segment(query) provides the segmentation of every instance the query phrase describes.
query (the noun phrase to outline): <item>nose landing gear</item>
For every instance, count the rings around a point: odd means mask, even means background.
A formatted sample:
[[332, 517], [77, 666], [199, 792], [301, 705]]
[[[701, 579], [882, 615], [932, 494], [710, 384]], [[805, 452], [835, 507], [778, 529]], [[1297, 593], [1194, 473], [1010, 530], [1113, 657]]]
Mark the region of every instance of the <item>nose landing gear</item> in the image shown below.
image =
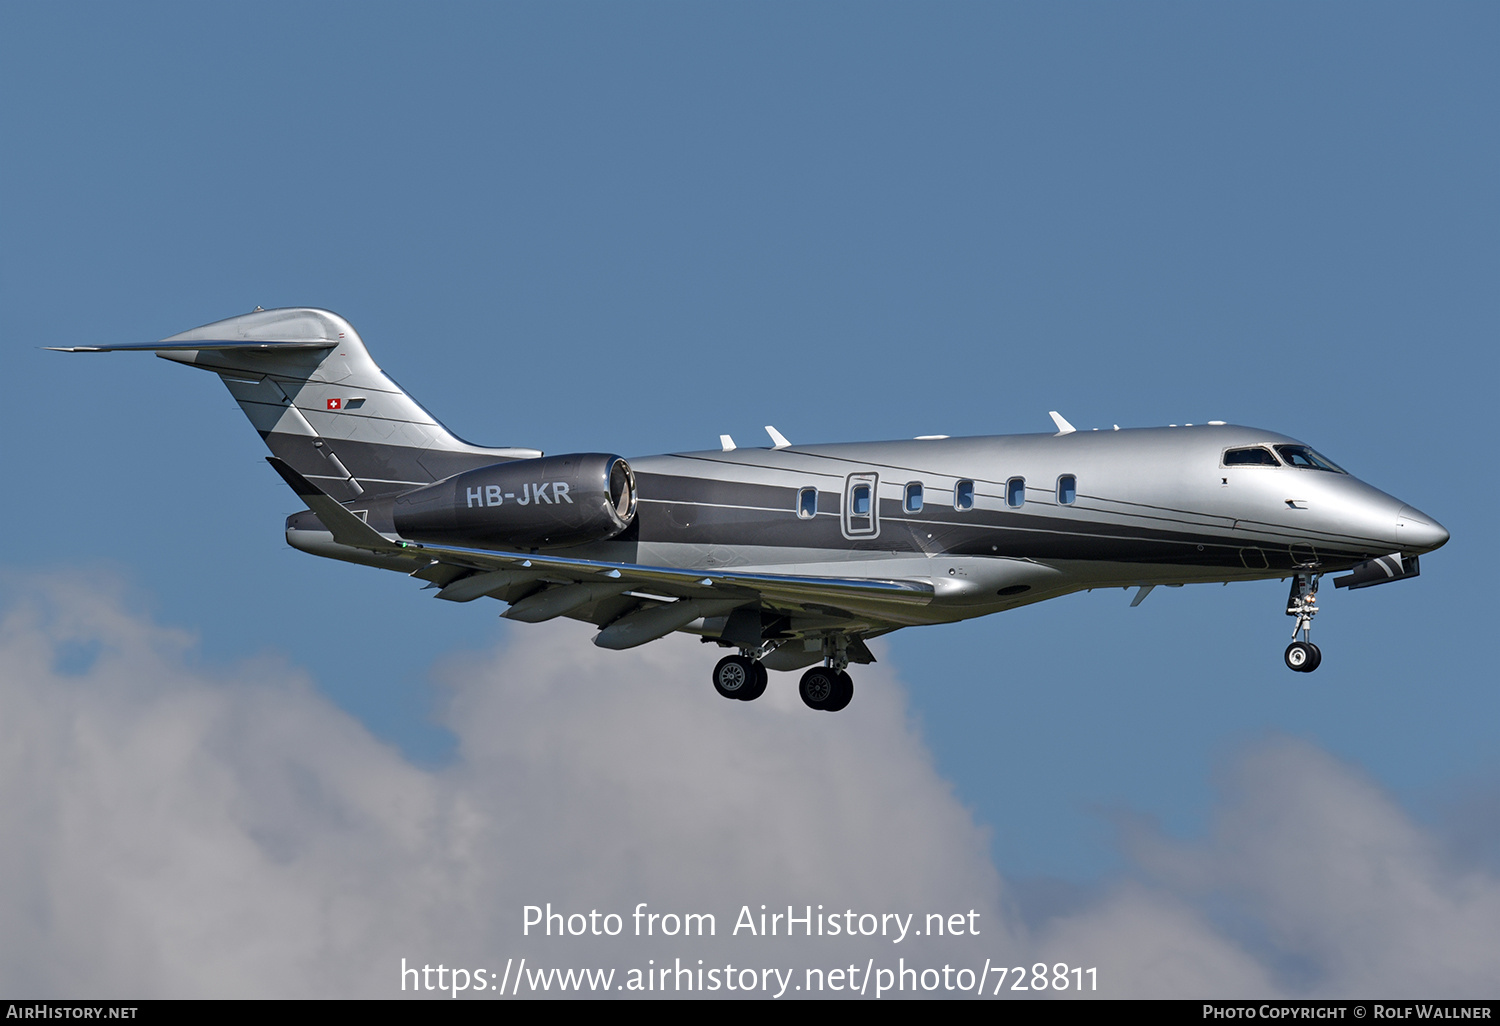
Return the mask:
[[1317, 612], [1316, 596], [1321, 573], [1297, 573], [1293, 578], [1286, 611], [1287, 615], [1296, 617], [1291, 643], [1285, 651], [1284, 660], [1289, 669], [1299, 672], [1311, 672], [1317, 669], [1321, 662], [1321, 653], [1318, 647], [1310, 641], [1310, 630], [1312, 621]]

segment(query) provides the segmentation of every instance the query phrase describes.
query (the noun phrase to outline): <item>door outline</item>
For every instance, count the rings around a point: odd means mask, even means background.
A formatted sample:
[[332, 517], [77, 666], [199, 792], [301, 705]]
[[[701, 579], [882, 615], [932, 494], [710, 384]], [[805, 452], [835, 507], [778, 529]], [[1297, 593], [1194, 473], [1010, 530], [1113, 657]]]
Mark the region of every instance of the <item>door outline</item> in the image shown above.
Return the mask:
[[[878, 473], [856, 473], [847, 476], [841, 506], [841, 526], [844, 537], [853, 540], [879, 537], [879, 514]], [[863, 486], [869, 487], [869, 515], [855, 515], [854, 510], [855, 490]]]

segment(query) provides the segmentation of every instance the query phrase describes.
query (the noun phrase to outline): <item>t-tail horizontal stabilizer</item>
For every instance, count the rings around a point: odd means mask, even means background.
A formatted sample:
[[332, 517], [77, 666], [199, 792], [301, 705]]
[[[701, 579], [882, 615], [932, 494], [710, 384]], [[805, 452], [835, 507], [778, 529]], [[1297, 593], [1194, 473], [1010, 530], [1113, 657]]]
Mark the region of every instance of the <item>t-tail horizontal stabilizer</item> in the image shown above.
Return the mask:
[[235, 352], [312, 351], [333, 349], [338, 343], [334, 341], [322, 340], [298, 340], [248, 341], [240, 340], [197, 340], [181, 342], [169, 342], [165, 341], [97, 346], [42, 347], [49, 351], [72, 352], [123, 352], [138, 351], [164, 353], [208, 351]]
[[357, 515], [328, 495], [278, 457], [265, 457], [269, 463], [329, 530], [338, 544], [383, 553], [393, 553], [417, 547], [409, 543], [393, 542], [376, 531]]

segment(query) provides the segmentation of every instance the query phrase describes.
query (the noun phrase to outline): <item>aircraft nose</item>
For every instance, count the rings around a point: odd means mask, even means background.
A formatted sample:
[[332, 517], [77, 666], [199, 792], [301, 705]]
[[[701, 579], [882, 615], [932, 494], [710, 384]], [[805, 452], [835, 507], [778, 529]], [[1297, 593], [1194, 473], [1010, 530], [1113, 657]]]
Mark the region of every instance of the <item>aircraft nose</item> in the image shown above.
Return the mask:
[[1402, 549], [1423, 552], [1434, 550], [1445, 544], [1450, 538], [1449, 532], [1433, 518], [1408, 505], [1403, 505], [1397, 513], [1397, 537]]

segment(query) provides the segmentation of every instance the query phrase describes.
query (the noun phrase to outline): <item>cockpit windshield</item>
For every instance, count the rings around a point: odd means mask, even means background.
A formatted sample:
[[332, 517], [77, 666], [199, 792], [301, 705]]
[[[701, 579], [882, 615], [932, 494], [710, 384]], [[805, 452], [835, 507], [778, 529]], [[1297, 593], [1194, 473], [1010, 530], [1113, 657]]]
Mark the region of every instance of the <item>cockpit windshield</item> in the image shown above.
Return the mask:
[[1223, 462], [1224, 466], [1259, 466], [1276, 467], [1280, 465], [1275, 456], [1267, 449], [1258, 446], [1238, 449], [1230, 449], [1224, 453]]
[[1348, 474], [1343, 469], [1309, 447], [1304, 445], [1278, 445], [1274, 447], [1285, 462], [1292, 467], [1325, 471], [1343, 474]]

